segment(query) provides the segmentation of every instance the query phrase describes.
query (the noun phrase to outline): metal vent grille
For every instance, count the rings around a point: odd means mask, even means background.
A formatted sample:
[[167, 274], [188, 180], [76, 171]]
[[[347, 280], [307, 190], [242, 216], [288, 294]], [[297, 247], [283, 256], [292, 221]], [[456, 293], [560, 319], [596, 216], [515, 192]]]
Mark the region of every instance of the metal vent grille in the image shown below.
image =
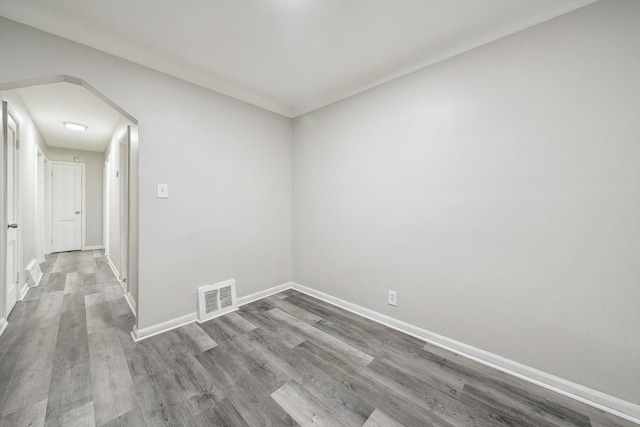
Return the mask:
[[27, 279], [29, 286], [37, 286], [39, 283], [43, 275], [40, 266], [36, 260], [33, 260], [27, 268], [27, 274], [28, 272]]
[[237, 302], [235, 280], [231, 279], [226, 281], [198, 287], [198, 321], [202, 322], [228, 313], [237, 310]]
[[221, 308], [225, 308], [230, 307], [233, 305], [233, 301], [232, 292], [231, 286], [225, 286], [227, 287], [220, 288], [220, 302]]
[[218, 299], [218, 293], [219, 295], [218, 289], [214, 289], [204, 293], [205, 301], [205, 305], [206, 313], [208, 314], [215, 311], [219, 310]]

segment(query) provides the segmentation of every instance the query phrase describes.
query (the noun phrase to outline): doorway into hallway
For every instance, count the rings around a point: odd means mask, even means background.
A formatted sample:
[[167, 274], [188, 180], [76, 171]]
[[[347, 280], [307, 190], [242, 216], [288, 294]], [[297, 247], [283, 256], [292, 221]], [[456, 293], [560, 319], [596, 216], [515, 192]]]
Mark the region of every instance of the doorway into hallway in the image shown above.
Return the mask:
[[[137, 178], [132, 186], [130, 179], [132, 167], [137, 172], [137, 121], [85, 82], [68, 76], [58, 76], [38, 82], [0, 84], [0, 97], [5, 107], [7, 120], [3, 121], [3, 144], [15, 139], [15, 149], [7, 152], [15, 159], [2, 172], [2, 192], [10, 195], [15, 202], [3, 210], [1, 219], [7, 226], [5, 233], [9, 238], [0, 253], [2, 281], [1, 287], [0, 334], [17, 301], [21, 300], [26, 292], [39, 286], [40, 275], [31, 275], [31, 270], [37, 270], [56, 254], [87, 253], [100, 254], [105, 264], [121, 283], [131, 313], [137, 315], [137, 268], [135, 268], [133, 286], [127, 286], [131, 281], [129, 256], [131, 240], [137, 245], [137, 230], [130, 231], [131, 197], [137, 196]], [[135, 155], [131, 155], [133, 133], [136, 137]], [[15, 284], [6, 279], [15, 277]]]

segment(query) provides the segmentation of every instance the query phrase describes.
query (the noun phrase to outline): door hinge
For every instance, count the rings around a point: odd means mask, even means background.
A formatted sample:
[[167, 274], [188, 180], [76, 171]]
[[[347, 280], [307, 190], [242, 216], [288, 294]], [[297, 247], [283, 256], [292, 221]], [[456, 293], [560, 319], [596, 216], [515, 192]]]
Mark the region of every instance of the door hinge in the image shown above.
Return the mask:
[[19, 284], [20, 284], [20, 274], [18, 271], [16, 274], [16, 283]]

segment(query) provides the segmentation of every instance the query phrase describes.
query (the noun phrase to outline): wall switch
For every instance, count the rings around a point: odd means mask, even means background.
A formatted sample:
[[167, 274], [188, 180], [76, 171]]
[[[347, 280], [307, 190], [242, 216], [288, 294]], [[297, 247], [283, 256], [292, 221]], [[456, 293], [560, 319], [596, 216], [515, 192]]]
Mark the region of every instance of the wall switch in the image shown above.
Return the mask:
[[397, 306], [397, 292], [395, 291], [389, 290], [388, 293], [388, 304], [390, 305]]
[[168, 198], [168, 184], [158, 183], [157, 186], [157, 198]]

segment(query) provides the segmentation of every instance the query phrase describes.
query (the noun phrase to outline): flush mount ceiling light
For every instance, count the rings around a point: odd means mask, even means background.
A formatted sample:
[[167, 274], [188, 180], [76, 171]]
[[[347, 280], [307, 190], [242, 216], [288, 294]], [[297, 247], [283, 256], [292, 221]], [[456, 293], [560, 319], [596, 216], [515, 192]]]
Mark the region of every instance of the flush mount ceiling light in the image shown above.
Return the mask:
[[78, 123], [66, 121], [64, 121], [63, 124], [66, 128], [77, 131], [85, 131], [89, 128], [86, 125]]

